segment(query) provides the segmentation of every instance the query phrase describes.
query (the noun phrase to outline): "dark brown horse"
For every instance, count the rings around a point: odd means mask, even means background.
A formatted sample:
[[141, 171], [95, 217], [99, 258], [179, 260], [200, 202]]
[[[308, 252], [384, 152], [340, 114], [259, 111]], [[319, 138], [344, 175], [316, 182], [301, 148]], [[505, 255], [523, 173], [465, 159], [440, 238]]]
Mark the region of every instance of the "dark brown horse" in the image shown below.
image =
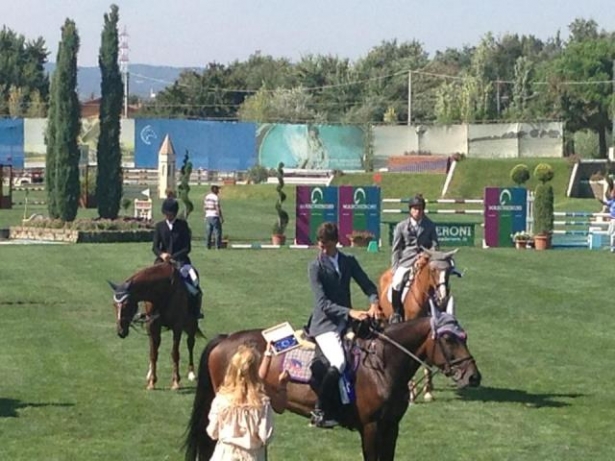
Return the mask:
[[[355, 339], [360, 352], [355, 382], [355, 400], [352, 404], [344, 406], [337, 419], [344, 426], [358, 431], [362, 441], [363, 460], [368, 461], [393, 461], [400, 421], [408, 407], [408, 382], [423, 361], [441, 370], [455, 381], [460, 388], [480, 385], [481, 377], [475, 362], [467, 347], [465, 334], [453, 316], [443, 313], [435, 316], [387, 326], [383, 333], [376, 333], [373, 338]], [[185, 444], [187, 461], [208, 460], [212, 454], [215, 444], [205, 432], [211, 403], [217, 389], [220, 385], [230, 359], [240, 344], [251, 343], [262, 353], [266, 346], [260, 330], [250, 330], [216, 337], [206, 347], [200, 359], [198, 382]], [[301, 416], [308, 417], [315, 404], [316, 396], [309, 384], [292, 381], [287, 387], [287, 409]], [[265, 383], [268, 394], [274, 397], [277, 387], [277, 381], [284, 355], [275, 356]]]
[[[404, 298], [403, 303], [405, 320], [412, 320], [429, 314], [431, 302], [440, 310], [455, 316], [455, 307], [453, 298], [451, 294], [449, 281], [451, 275], [461, 276], [460, 272], [455, 268], [453, 257], [457, 251], [442, 252], [425, 249], [420, 255], [414, 265], [415, 277]], [[389, 318], [393, 312], [392, 304], [388, 297], [392, 280], [392, 273], [389, 268], [379, 278], [379, 300], [385, 319]], [[424, 371], [425, 375], [424, 391], [423, 398], [427, 401], [433, 400], [432, 388], [433, 389], [431, 372], [427, 367]], [[412, 402], [416, 395], [415, 382], [410, 382], [411, 392], [410, 397]]]
[[120, 338], [126, 338], [137, 315], [139, 302], [145, 302], [145, 322], [149, 337], [150, 353], [149, 370], [147, 376], [147, 389], [154, 389], [157, 381], [157, 369], [158, 351], [161, 341], [161, 332], [163, 327], [171, 329], [173, 336], [173, 343], [171, 356], [173, 363], [172, 389], [179, 389], [180, 383], [179, 363], [180, 359], [179, 348], [182, 332], [186, 332], [189, 357], [188, 378], [194, 380], [193, 352], [196, 335], [204, 337], [198, 326], [198, 321], [191, 311], [189, 304], [192, 301], [178, 271], [172, 263], [160, 263], [146, 268], [137, 272], [120, 285], [109, 283], [114, 291], [114, 304], [116, 312], [117, 326], [117, 333]]

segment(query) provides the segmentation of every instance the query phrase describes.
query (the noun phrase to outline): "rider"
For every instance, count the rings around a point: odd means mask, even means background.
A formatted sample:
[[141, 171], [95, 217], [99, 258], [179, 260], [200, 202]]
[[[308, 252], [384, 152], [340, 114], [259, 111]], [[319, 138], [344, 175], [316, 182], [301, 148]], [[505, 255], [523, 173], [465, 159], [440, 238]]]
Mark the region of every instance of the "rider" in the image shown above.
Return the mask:
[[[354, 257], [339, 252], [337, 248], [338, 238], [338, 229], [336, 223], [324, 222], [317, 230], [319, 253], [316, 259], [309, 263], [308, 272], [314, 300], [313, 312], [308, 322], [308, 334], [313, 337], [330, 365], [324, 377], [318, 393], [316, 408], [312, 413], [312, 424], [319, 427], [332, 427], [338, 424], [331, 416], [332, 408], [327, 402], [339, 391], [340, 380], [346, 364], [345, 355], [342, 345], [341, 336], [346, 329], [350, 319], [363, 320], [371, 316], [379, 317], [381, 312], [378, 302], [378, 294], [376, 286], [368, 277]], [[370, 307], [369, 312], [351, 308], [350, 278], [355, 280], [365, 294], [369, 297]]]
[[394, 232], [392, 250], [392, 271], [393, 275], [392, 286], [392, 299], [393, 313], [389, 323], [397, 323], [404, 320], [404, 313], [402, 301], [402, 293], [405, 277], [407, 273], [411, 282], [414, 276], [413, 267], [417, 258], [424, 248], [431, 249], [437, 249], [439, 245], [435, 224], [425, 214], [425, 200], [420, 193], [409, 200], [409, 217], [396, 225]]
[[157, 223], [155, 227], [152, 250], [156, 256], [155, 263], [166, 262], [172, 261], [177, 265], [183, 278], [189, 279], [188, 290], [191, 294], [192, 302], [189, 304], [192, 306], [194, 315], [199, 319], [204, 318], [201, 312], [202, 292], [198, 283], [198, 275], [192, 265], [188, 255], [191, 250], [191, 231], [186, 221], [178, 218], [179, 205], [172, 193], [169, 193], [162, 205], [162, 209], [165, 219]]

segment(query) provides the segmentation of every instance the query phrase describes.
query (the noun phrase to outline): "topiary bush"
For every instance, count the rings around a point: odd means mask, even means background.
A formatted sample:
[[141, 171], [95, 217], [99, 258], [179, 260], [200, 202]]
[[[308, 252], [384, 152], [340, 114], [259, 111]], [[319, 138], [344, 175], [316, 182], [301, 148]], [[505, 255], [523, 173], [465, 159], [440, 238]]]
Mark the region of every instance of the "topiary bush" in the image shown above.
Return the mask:
[[510, 173], [510, 177], [513, 182], [519, 186], [521, 186], [529, 180], [530, 176], [530, 172], [528, 166], [524, 164], [519, 164], [512, 168]]
[[284, 184], [284, 170], [283, 172], [284, 163], [280, 162], [277, 169], [276, 174], [278, 181], [278, 185], [275, 187], [278, 194], [278, 198], [275, 206], [278, 216], [273, 226], [272, 233], [275, 235], [284, 235], [289, 222], [289, 214], [282, 208], [283, 202], [287, 199], [285, 192], [283, 192]]
[[554, 176], [553, 168], [547, 164], [543, 163], [536, 166], [534, 176], [541, 182], [536, 187], [534, 201], [534, 235], [550, 235], [553, 230], [554, 194], [552, 186], [548, 182], [552, 180]]

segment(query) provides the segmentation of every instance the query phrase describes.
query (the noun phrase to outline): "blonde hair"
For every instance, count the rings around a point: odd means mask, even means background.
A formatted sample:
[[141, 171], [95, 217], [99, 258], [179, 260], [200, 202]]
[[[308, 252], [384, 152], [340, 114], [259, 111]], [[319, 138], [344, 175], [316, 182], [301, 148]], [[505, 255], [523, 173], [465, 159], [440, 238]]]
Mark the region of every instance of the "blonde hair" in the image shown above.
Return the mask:
[[232, 357], [228, 365], [224, 379], [218, 393], [228, 396], [232, 405], [239, 405], [259, 408], [263, 406], [263, 399], [266, 395], [264, 389], [263, 383], [258, 374], [261, 358], [259, 352], [254, 348], [247, 345], [240, 345], [237, 351]]

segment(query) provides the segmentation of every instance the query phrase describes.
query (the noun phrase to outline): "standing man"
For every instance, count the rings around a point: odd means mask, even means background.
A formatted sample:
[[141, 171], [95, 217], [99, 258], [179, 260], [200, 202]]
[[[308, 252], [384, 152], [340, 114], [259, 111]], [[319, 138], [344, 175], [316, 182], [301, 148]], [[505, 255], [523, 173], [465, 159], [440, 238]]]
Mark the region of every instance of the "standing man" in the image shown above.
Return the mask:
[[212, 185], [209, 193], [205, 196], [204, 201], [205, 222], [206, 228], [206, 241], [207, 249], [211, 249], [213, 245], [217, 249], [221, 249], [222, 233], [222, 225], [224, 222], [221, 209], [219, 195], [219, 186], [215, 185]]
[[[308, 330], [329, 362], [329, 367], [320, 386], [316, 407], [312, 415], [312, 424], [318, 427], [332, 427], [338, 424], [332, 416], [333, 408], [331, 402], [339, 392], [340, 379], [346, 364], [341, 338], [347, 327], [350, 319], [363, 320], [370, 316], [379, 317], [381, 312], [378, 300], [378, 292], [376, 287], [363, 270], [354, 256], [343, 254], [337, 250], [338, 230], [336, 223], [324, 222], [317, 230], [319, 253], [316, 259], [309, 264], [308, 269], [309, 280], [314, 299], [313, 311], [308, 323]], [[363, 292], [369, 297], [370, 311], [352, 309], [350, 286], [351, 279], [355, 280]]]
[[407, 273], [411, 282], [414, 276], [413, 269], [414, 264], [423, 248], [432, 249], [437, 249], [439, 245], [435, 225], [425, 214], [425, 201], [422, 195], [418, 194], [409, 201], [409, 217], [397, 224], [394, 231], [391, 262], [393, 275], [392, 286], [392, 299], [393, 313], [389, 323], [398, 323], [404, 320], [404, 314], [402, 300], [402, 292], [405, 278]]

